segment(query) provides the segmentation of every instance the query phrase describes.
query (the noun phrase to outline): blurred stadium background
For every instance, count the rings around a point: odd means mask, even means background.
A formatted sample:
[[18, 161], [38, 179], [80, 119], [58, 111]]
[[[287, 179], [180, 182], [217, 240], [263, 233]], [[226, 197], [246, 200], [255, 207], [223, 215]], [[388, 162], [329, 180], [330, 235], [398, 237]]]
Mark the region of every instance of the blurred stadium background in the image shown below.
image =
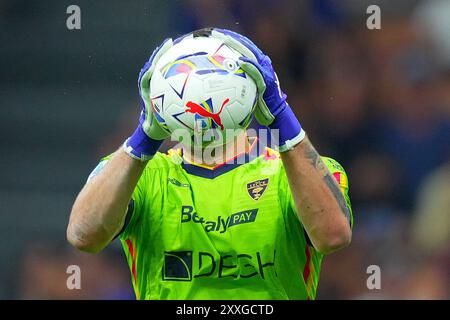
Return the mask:
[[[114, 151], [133, 130], [139, 113], [136, 80], [140, 68], [156, 46], [167, 36], [175, 36], [206, 26], [224, 27], [245, 33], [270, 55], [291, 104], [321, 153], [338, 159], [348, 171], [355, 218], [354, 239], [350, 247], [325, 259], [318, 294], [319, 299], [435, 299], [450, 299], [450, 49], [450, 0], [405, 1], [250, 0], [126, 1], [48, 1], [2, 0], [0, 4], [0, 214], [0, 299], [79, 299], [133, 299], [130, 277], [120, 246], [116, 243], [97, 256], [77, 252], [66, 244], [65, 229], [73, 200], [100, 157]], [[81, 7], [82, 30], [69, 32], [66, 27], [66, 8], [73, 3]], [[72, 264], [80, 265], [82, 274], [82, 289], [70, 291], [66, 287], [66, 267]], [[369, 4], [380, 5], [382, 29], [370, 31], [366, 27], [366, 9]], [[366, 285], [368, 265], [381, 266], [382, 290], [368, 290]]]

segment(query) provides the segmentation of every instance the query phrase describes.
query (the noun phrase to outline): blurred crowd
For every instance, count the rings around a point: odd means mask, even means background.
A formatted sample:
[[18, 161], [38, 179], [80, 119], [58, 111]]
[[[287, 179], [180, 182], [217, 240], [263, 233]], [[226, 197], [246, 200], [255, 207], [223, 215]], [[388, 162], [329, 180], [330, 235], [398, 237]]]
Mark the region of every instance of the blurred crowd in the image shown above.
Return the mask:
[[[318, 291], [318, 299], [363, 299], [367, 298], [408, 299], [450, 299], [450, 27], [445, 12], [450, 15], [450, 1], [433, 0], [425, 1], [380, 1], [325, 1], [265, 0], [253, 1], [190, 0], [177, 3], [179, 15], [174, 23], [173, 37], [205, 26], [225, 27], [245, 34], [270, 56], [290, 103], [319, 152], [337, 159], [348, 172], [355, 223], [353, 241], [350, 247], [325, 259]], [[95, 258], [66, 249], [57, 258], [44, 247], [25, 252], [27, 282], [36, 284], [20, 287], [20, 297], [67, 297], [67, 290], [49, 287], [52, 282], [36, 276], [73, 260], [82, 261], [88, 265], [92, 288], [84, 290], [84, 298], [132, 297], [124, 258], [117, 247]], [[381, 30], [366, 29], [366, 5], [378, 3], [381, 8]], [[366, 285], [367, 269], [372, 264], [381, 268], [381, 290], [369, 290]], [[102, 139], [102, 148], [108, 153], [121, 143], [123, 135], [119, 134]], [[136, 119], [126, 115], [118, 126], [124, 132], [131, 132]], [[38, 293], [29, 288], [42, 288]]]

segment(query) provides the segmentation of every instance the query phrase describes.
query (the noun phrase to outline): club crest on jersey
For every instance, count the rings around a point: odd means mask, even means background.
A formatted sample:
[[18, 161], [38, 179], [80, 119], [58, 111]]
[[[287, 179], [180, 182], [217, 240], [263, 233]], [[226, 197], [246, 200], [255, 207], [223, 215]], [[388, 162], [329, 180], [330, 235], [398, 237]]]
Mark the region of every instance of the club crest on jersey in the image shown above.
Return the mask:
[[258, 180], [248, 183], [247, 185], [247, 189], [248, 193], [252, 199], [257, 200], [261, 198], [267, 187], [268, 186], [269, 178]]

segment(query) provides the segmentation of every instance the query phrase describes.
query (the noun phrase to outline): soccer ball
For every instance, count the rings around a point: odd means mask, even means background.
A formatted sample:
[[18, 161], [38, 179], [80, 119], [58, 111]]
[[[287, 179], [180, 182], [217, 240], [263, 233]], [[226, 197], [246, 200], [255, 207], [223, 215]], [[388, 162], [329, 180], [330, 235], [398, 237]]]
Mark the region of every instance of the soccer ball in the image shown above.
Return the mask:
[[171, 133], [175, 133], [176, 138], [186, 145], [212, 146], [227, 143], [239, 133], [246, 129], [251, 122], [257, 99], [257, 91], [255, 83], [240, 67], [239, 53], [226, 45], [220, 40], [208, 37], [195, 37], [191, 35], [178, 42], [159, 58], [150, 82], [150, 98], [152, 110], [156, 119], [162, 128]]

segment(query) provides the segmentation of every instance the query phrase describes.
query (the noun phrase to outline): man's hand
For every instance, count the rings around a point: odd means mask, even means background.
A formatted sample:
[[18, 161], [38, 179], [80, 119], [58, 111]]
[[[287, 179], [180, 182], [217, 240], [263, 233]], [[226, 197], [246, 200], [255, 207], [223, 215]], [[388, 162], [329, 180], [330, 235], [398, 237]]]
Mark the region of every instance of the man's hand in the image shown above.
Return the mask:
[[268, 127], [272, 130], [278, 130], [279, 136], [279, 151], [284, 152], [291, 149], [305, 138], [305, 133], [292, 110], [286, 101], [287, 95], [281, 90], [277, 76], [272, 66], [270, 58], [263, 53], [251, 40], [239, 34], [232, 31], [221, 29], [211, 29], [211, 36], [222, 40], [223, 42], [243, 55], [241, 68], [255, 80], [258, 89], [259, 99], [257, 108], [255, 111], [255, 116], [259, 123]]
[[150, 81], [156, 65], [160, 57], [169, 49], [173, 46], [173, 41], [169, 38], [164, 41], [160, 46], [156, 48], [151, 56], [140, 71], [138, 82], [139, 93], [142, 110], [138, 126], [132, 136], [126, 140], [123, 147], [125, 151], [132, 157], [139, 160], [144, 161], [151, 159], [165, 139], [170, 136], [170, 133], [166, 131], [159, 125], [154, 116], [150, 99]]
[[351, 239], [351, 230], [349, 220], [349, 211], [346, 205], [344, 197], [334, 179], [309, 140], [305, 138], [305, 133], [286, 101], [287, 96], [281, 89], [270, 59], [249, 39], [232, 31], [220, 29], [211, 29], [211, 36], [220, 39], [226, 44], [239, 52], [243, 55], [241, 68], [254, 79], [257, 85], [259, 96], [258, 107], [255, 112], [255, 116], [260, 123], [268, 126], [271, 130], [275, 129], [279, 130], [280, 151], [299, 218], [305, 228], [312, 243], [319, 252], [326, 254], [337, 250], [348, 245]]

